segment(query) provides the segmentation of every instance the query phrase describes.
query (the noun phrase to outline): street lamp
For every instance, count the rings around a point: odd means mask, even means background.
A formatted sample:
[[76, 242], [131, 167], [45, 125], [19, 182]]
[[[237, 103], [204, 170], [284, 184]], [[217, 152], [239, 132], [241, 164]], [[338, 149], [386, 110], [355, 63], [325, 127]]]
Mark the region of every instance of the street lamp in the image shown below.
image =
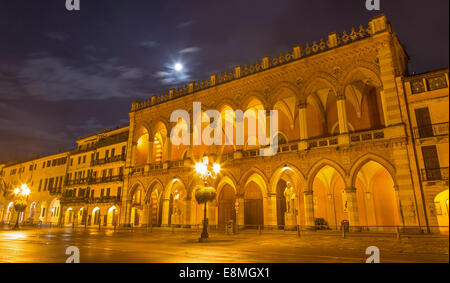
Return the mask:
[[207, 240], [209, 236], [207, 230], [208, 223], [207, 214], [207, 202], [212, 201], [216, 198], [216, 190], [212, 187], [208, 185], [208, 181], [216, 178], [221, 170], [220, 164], [216, 163], [211, 165], [207, 156], [203, 157], [203, 162], [195, 163], [195, 169], [200, 179], [204, 182], [203, 186], [197, 189], [195, 193], [195, 198], [199, 204], [204, 204], [204, 211], [203, 228], [200, 240], [198, 241], [203, 242]]
[[[17, 217], [16, 223], [13, 229], [18, 229], [19, 227], [19, 217], [21, 213], [23, 214], [26, 209], [28, 201], [28, 197], [31, 191], [30, 190], [26, 184], [22, 184], [20, 188], [18, 187], [14, 189], [14, 192], [16, 199], [14, 202], [14, 208], [18, 214]], [[26, 196], [26, 200], [24, 199]]]

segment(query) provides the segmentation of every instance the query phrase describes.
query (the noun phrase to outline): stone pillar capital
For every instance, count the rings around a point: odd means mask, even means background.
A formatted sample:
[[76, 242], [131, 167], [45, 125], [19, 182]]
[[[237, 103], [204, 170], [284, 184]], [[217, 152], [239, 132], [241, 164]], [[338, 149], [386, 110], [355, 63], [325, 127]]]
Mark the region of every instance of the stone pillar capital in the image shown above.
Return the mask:
[[298, 109], [306, 109], [307, 105], [307, 103], [305, 102], [300, 102], [298, 105]]
[[357, 189], [355, 188], [347, 188], [343, 191], [345, 191], [345, 193], [356, 193]]
[[336, 100], [339, 101], [347, 99], [345, 98], [347, 97], [343, 94], [339, 94], [336, 96]]
[[304, 194], [304, 195], [308, 196], [309, 195], [313, 195], [313, 190], [308, 190], [303, 192]]

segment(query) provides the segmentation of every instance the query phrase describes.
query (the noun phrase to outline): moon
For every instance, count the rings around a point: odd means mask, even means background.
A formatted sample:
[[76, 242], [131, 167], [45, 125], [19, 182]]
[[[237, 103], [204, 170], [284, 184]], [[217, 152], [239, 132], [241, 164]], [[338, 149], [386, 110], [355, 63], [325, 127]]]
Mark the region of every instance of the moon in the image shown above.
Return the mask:
[[174, 66], [174, 70], [178, 72], [179, 72], [183, 69], [183, 65], [180, 63], [176, 63]]

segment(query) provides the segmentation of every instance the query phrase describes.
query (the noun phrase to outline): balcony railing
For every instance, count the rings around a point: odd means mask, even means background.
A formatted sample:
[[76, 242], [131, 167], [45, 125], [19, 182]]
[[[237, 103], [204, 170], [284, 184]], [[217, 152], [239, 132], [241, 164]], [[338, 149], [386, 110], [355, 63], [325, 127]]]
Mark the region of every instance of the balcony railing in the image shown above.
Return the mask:
[[94, 160], [91, 161], [90, 166], [102, 165], [105, 164], [122, 161], [125, 161], [126, 159], [125, 155], [117, 155], [117, 156], [106, 158]]
[[64, 203], [70, 203], [74, 204], [81, 203], [120, 203], [121, 198], [119, 197], [121, 196], [107, 196], [91, 198], [91, 197], [80, 196], [76, 197], [69, 196], [65, 196], [61, 198], [61, 202]]
[[447, 166], [446, 168], [428, 169], [422, 169], [422, 180], [425, 181], [432, 181], [449, 180], [449, 169]]
[[62, 188], [52, 188], [48, 190], [50, 195], [57, 195], [62, 193]]
[[444, 136], [449, 134], [449, 122], [445, 122], [447, 123], [441, 123], [425, 126], [418, 127], [414, 128], [414, 137], [417, 138], [424, 138], [433, 137]]
[[439, 72], [431, 74], [422, 75], [418, 75], [407, 79], [410, 83], [411, 88], [411, 92], [413, 95], [428, 92], [426, 91], [431, 91], [448, 88], [447, 80], [446, 75], [446, 71], [439, 71]]
[[95, 178], [90, 178], [92, 177], [82, 179], [72, 180], [66, 180], [65, 185], [66, 186], [80, 185], [97, 184], [103, 183], [114, 182], [123, 181], [123, 175], [118, 175], [114, 176], [111, 176]]

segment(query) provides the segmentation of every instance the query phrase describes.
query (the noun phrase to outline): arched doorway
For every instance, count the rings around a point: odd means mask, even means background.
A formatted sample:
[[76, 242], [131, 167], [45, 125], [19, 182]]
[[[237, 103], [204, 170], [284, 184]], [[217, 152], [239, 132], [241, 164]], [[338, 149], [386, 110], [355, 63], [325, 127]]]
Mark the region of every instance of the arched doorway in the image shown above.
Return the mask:
[[326, 165], [317, 173], [313, 182], [313, 194], [314, 214], [316, 225], [318, 224], [320, 228], [327, 229], [339, 229], [342, 221], [345, 220], [349, 221], [348, 205], [345, 193], [345, 183], [340, 173], [333, 167]]
[[97, 207], [93, 209], [92, 216], [93, 220], [92, 225], [99, 225], [100, 223], [100, 209], [101, 208]]
[[12, 222], [13, 212], [14, 207], [14, 203], [12, 202], [10, 202], [4, 215], [4, 223], [6, 223], [8, 224]]
[[219, 229], [224, 229], [229, 221], [232, 220], [236, 223], [236, 215], [235, 206], [236, 198], [234, 189], [230, 185], [226, 184], [222, 189], [219, 196], [218, 207], [218, 225]]
[[133, 194], [131, 198], [130, 222], [130, 223], [133, 227], [134, 226], [138, 227], [142, 225], [142, 208], [143, 210], [142, 201], [142, 190], [140, 186], [137, 186], [134, 190]]
[[436, 196], [434, 200], [435, 204], [436, 214], [440, 231], [443, 232], [449, 232], [449, 190], [447, 189]]
[[117, 209], [115, 206], [113, 206], [109, 208], [107, 216], [106, 225], [109, 227], [117, 225], [118, 210]]
[[379, 163], [374, 161], [370, 161], [363, 165], [357, 174], [355, 185], [357, 192], [358, 207], [360, 223], [362, 227], [366, 226], [368, 230], [393, 231], [396, 226], [402, 225], [399, 211], [398, 200], [396, 194], [394, 181], [390, 173]]
[[65, 212], [63, 225], [71, 225], [73, 223], [74, 219], [73, 209], [71, 208], [67, 208]]
[[51, 203], [50, 208], [50, 222], [53, 224], [58, 224], [59, 220], [59, 217], [61, 213], [60, 208], [61, 210], [60, 202], [58, 199], [54, 199]]
[[253, 180], [247, 184], [244, 195], [244, 223], [247, 228], [255, 229], [259, 226], [263, 227], [264, 223], [263, 200], [263, 196], [261, 190], [257, 184]]

